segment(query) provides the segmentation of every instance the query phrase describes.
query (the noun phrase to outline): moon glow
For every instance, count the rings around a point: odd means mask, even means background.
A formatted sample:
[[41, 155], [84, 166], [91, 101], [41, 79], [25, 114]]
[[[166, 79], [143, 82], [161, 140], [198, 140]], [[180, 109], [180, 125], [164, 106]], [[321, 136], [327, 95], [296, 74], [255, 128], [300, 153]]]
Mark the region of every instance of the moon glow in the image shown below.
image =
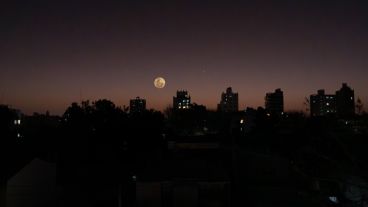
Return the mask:
[[160, 89], [165, 87], [166, 82], [164, 78], [160, 77], [157, 77], [154, 81], [154, 85], [155, 87]]

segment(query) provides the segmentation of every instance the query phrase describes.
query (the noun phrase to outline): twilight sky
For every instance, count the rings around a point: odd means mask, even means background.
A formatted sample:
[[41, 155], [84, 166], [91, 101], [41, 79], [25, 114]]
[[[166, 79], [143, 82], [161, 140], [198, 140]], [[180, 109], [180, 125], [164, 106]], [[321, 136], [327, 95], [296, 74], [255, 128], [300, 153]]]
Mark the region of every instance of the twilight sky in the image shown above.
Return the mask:
[[[53, 114], [61, 114], [71, 102], [88, 99], [93, 100], [104, 98], [110, 99], [118, 105], [129, 105], [129, 99], [139, 96], [147, 99], [147, 107], [160, 110], [172, 103], [172, 97], [179, 88], [188, 90], [194, 102], [214, 109], [219, 101], [221, 93], [229, 86], [239, 93], [240, 108], [263, 106], [265, 93], [280, 87], [284, 92], [286, 110], [303, 110], [303, 98], [323, 88], [329, 93], [333, 93], [341, 87], [342, 82], [347, 82], [367, 106], [368, 100], [368, 6], [363, 3], [349, 0], [281, 0], [269, 1], [263, 0], [223, 1], [205, 0], [189, 1], [170, 1], [165, 2], [148, 0], [128, 0], [117, 3], [102, 1], [98, 4], [87, 1], [43, 1], [35, 0], [15, 3], [2, 3], [0, 11], [0, 103], [8, 104], [27, 113], [49, 111]], [[155, 89], [152, 82], [157, 75], [166, 78], [167, 86], [163, 89]]]

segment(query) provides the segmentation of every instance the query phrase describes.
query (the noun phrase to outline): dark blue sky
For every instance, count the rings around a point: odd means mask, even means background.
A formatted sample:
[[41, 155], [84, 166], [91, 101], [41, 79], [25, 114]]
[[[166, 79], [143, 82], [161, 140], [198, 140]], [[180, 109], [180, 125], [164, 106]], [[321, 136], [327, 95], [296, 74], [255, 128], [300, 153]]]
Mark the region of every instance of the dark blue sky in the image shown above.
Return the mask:
[[[28, 113], [35, 111], [42, 112], [49, 110], [53, 113], [62, 113], [71, 102], [87, 99], [109, 98], [118, 105], [128, 105], [128, 100], [137, 96], [146, 97], [148, 107], [160, 110], [172, 103], [172, 97], [178, 88], [189, 90], [193, 101], [214, 108], [219, 101], [221, 92], [231, 85], [239, 94], [241, 108], [248, 106], [254, 107], [263, 105], [265, 93], [281, 87], [285, 94], [286, 110], [302, 110], [304, 97], [322, 88], [331, 93], [340, 88], [342, 82], [347, 82], [362, 99], [364, 103], [368, 103], [368, 84], [366, 80], [368, 76], [368, 7], [363, 2], [349, 1], [196, 1], [165, 2], [143, 1], [126, 1], [118, 3], [100, 1], [100, 4], [82, 1], [38, 1], [3, 4], [1, 9], [0, 52], [0, 102], [9, 104]], [[167, 86], [160, 90], [153, 87], [153, 79], [157, 76], [163, 76], [167, 82]]]

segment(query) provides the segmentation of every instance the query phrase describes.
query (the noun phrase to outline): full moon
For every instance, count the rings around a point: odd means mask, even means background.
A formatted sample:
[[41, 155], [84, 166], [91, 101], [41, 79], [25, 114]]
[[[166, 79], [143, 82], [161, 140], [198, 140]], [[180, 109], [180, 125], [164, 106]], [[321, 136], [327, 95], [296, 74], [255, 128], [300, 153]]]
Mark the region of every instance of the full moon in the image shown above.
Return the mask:
[[165, 79], [161, 77], [157, 77], [154, 81], [154, 85], [156, 88], [160, 88], [160, 89], [165, 87], [165, 83], [166, 83]]

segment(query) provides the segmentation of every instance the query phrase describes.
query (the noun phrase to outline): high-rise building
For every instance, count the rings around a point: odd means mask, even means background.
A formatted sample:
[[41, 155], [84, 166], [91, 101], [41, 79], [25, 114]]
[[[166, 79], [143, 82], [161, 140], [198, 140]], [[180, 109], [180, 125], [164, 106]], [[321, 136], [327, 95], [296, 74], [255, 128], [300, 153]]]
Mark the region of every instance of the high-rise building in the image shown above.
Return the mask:
[[189, 96], [187, 91], [183, 90], [179, 91], [177, 91], [176, 96], [177, 97], [173, 97], [173, 108], [176, 109], [187, 109], [191, 108], [191, 97]]
[[324, 90], [319, 90], [317, 94], [310, 96], [310, 102], [311, 116], [323, 116], [331, 114], [337, 114], [338, 117], [343, 118], [349, 118], [355, 116], [355, 106], [354, 91], [344, 82], [341, 89], [337, 91], [335, 95], [326, 95]]
[[344, 84], [343, 82], [342, 87], [340, 90], [336, 91], [336, 107], [337, 115], [342, 118], [346, 118], [353, 117], [355, 114], [355, 107], [354, 90], [352, 90], [345, 82]]
[[225, 92], [222, 93], [220, 102], [218, 105], [218, 110], [224, 112], [237, 112], [238, 110], [238, 93], [235, 93], [233, 92], [231, 87], [228, 87]]
[[267, 93], [265, 97], [265, 108], [270, 114], [275, 115], [282, 115], [284, 111], [284, 104], [283, 91], [279, 88], [280, 89], [276, 89], [273, 93]]
[[139, 98], [141, 97], [136, 97], [135, 99], [131, 99], [130, 102], [130, 113], [138, 113], [142, 112], [146, 110], [146, 100], [144, 99]]
[[336, 96], [331, 94], [325, 94], [325, 92], [322, 88], [321, 90], [318, 90], [318, 93], [310, 96], [310, 108], [311, 116], [324, 116], [334, 114], [336, 113]]

